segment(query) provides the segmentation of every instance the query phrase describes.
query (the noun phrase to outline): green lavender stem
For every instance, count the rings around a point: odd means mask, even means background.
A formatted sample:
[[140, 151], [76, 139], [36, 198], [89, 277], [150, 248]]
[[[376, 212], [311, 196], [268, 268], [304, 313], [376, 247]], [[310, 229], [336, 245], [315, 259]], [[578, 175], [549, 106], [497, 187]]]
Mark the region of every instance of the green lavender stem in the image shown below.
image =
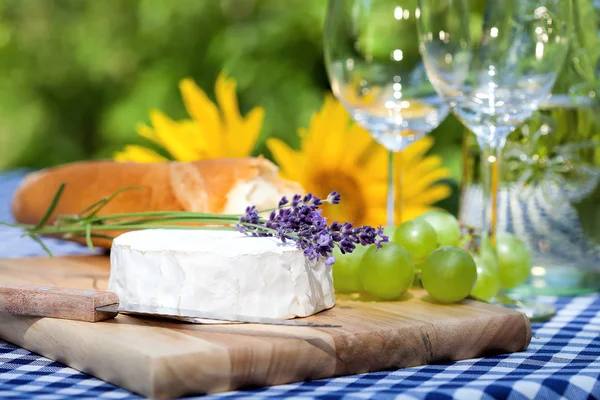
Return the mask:
[[153, 211], [151, 212], [139, 212], [131, 213], [113, 214], [105, 216], [96, 216], [88, 219], [92, 222], [101, 221], [107, 221], [135, 217], [167, 217], [176, 216], [179, 218], [191, 218], [195, 220], [205, 218], [207, 219], [230, 220], [238, 221], [241, 215], [229, 214], [218, 214], [202, 213], [179, 211]]
[[[155, 211], [124, 213], [105, 215], [98, 215], [101, 210], [118, 195], [127, 190], [137, 190], [141, 188], [131, 187], [123, 188], [113, 194], [94, 203], [78, 214], [72, 215], [56, 215], [53, 224], [47, 224], [55, 211], [64, 190], [63, 183], [55, 194], [49, 207], [40, 221], [36, 224], [0, 223], [2, 225], [24, 229], [24, 236], [32, 237], [51, 257], [53, 255], [39, 237], [45, 235], [56, 235], [64, 238], [83, 237], [89, 248], [94, 250], [93, 238], [114, 239], [109, 233], [113, 231], [125, 231], [149, 229], [214, 230], [235, 230], [240, 226], [254, 232], [267, 233], [275, 237], [279, 234], [278, 230], [265, 226], [265, 219], [259, 217], [258, 223], [243, 222], [242, 215], [232, 214], [216, 214], [180, 211]], [[286, 238], [298, 241], [306, 240], [293, 232], [286, 232]], [[281, 205], [276, 208], [258, 211], [260, 215], [278, 209], [290, 207], [290, 205]]]

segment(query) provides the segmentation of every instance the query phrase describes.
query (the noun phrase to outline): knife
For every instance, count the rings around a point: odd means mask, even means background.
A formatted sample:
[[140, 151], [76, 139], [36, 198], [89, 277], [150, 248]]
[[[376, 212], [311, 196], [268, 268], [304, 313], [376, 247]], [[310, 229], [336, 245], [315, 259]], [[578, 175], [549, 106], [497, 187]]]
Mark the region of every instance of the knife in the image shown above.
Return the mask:
[[183, 318], [188, 319], [197, 318], [224, 321], [276, 325], [315, 327], [340, 327], [340, 325], [294, 320], [267, 318], [243, 315], [209, 312], [202, 311], [134, 304], [121, 303], [117, 295], [107, 291], [85, 290], [46, 286], [24, 285], [9, 285], [0, 283], [0, 310], [16, 315], [57, 318], [90, 322], [98, 322], [116, 317], [120, 313], [171, 318]]

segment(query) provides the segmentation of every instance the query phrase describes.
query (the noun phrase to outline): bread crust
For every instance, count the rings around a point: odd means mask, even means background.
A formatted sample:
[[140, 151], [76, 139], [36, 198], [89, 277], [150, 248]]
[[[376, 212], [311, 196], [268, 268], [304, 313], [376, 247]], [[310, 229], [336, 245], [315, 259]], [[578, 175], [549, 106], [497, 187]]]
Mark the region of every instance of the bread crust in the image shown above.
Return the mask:
[[[30, 224], [38, 223], [49, 206], [54, 194], [62, 183], [66, 184], [62, 197], [49, 221], [54, 223], [56, 215], [77, 214], [93, 203], [114, 193], [125, 186], [137, 186], [142, 190], [128, 190], [119, 194], [100, 211], [98, 215], [154, 211], [186, 211], [216, 213], [221, 213], [227, 202], [227, 195], [236, 184], [260, 177], [285, 193], [301, 193], [302, 188], [296, 183], [280, 178], [276, 166], [264, 158], [243, 158], [241, 159], [225, 159], [203, 160], [186, 163], [175, 162], [155, 163], [116, 162], [110, 160], [84, 161], [67, 164], [32, 173], [27, 176], [17, 190], [12, 201], [12, 213], [17, 223]], [[112, 240], [93, 238], [94, 245], [109, 248]], [[115, 236], [123, 232], [110, 231], [105, 233]], [[82, 243], [83, 238], [75, 238], [73, 240]]]

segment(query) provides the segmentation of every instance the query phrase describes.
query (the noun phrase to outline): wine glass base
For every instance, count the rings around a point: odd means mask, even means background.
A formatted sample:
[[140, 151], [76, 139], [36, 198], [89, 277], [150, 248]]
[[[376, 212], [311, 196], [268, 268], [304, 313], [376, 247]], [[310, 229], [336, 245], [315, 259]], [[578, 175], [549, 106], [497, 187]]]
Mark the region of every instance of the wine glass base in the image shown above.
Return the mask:
[[531, 322], [544, 322], [556, 315], [556, 309], [553, 305], [540, 303], [532, 299], [514, 299], [506, 297], [497, 298], [490, 303], [520, 312], [526, 315]]

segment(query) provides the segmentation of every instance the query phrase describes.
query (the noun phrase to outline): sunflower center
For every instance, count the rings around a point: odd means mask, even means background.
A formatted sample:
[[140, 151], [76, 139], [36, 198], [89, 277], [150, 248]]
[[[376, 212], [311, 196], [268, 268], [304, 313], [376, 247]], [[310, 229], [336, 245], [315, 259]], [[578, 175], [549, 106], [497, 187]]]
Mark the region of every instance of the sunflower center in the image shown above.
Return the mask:
[[340, 204], [334, 205], [326, 203], [322, 206], [324, 214], [330, 221], [337, 220], [341, 222], [354, 222], [356, 225], [362, 223], [366, 214], [366, 207], [365, 200], [359, 185], [355, 178], [341, 171], [325, 171], [320, 173], [315, 176], [314, 183], [315, 190], [314, 194], [318, 196], [327, 196], [330, 192], [335, 191], [341, 194], [342, 200]]

